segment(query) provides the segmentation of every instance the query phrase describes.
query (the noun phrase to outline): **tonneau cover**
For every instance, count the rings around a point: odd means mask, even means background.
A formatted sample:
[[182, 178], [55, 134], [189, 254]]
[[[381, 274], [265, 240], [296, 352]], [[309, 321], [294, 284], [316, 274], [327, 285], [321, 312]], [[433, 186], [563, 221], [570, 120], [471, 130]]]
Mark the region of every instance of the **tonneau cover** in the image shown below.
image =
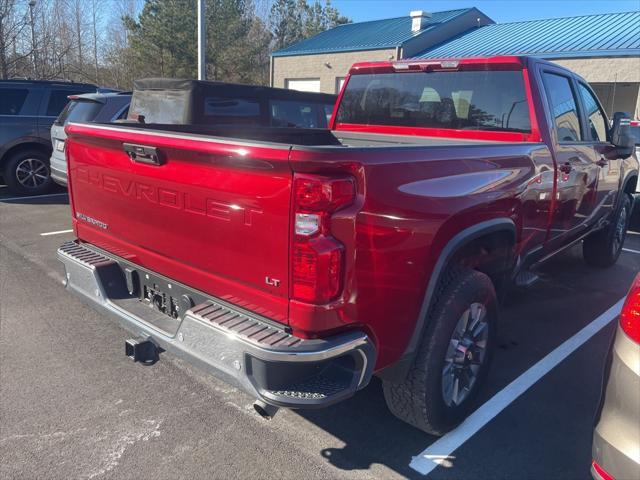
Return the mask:
[[225, 116], [226, 107], [234, 106], [234, 114], [233, 123], [270, 125], [269, 100], [301, 101], [322, 104], [334, 104], [336, 99], [335, 95], [305, 92], [263, 86], [183, 79], [161, 78], [147, 78], [134, 81], [134, 92], [128, 119], [138, 121], [140, 116], [144, 116], [144, 123], [165, 124], [223, 124], [228, 122]]

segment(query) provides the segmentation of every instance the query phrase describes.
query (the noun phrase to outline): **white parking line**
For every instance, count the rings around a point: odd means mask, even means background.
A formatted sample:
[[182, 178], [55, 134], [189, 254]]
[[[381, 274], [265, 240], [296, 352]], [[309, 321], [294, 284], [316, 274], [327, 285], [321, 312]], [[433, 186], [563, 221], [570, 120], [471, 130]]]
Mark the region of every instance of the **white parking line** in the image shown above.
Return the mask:
[[428, 474], [439, 465], [449, 466], [454, 459], [451, 454], [468, 440], [502, 411], [556, 366], [613, 320], [619, 313], [624, 302], [623, 298], [573, 336], [567, 340], [530, 368], [481, 406], [458, 427], [436, 441], [417, 456], [413, 458], [409, 465], [414, 470], [424, 475]]
[[638, 250], [637, 250], [626, 248], [621, 249], [626, 252], [638, 254], [640, 254], [640, 251]]
[[40, 236], [49, 236], [53, 235], [64, 234], [73, 232], [72, 228], [67, 230], [55, 231], [51, 232], [41, 233]]
[[0, 202], [5, 201], [21, 200], [28, 199], [34, 199], [45, 198], [61, 196], [66, 196], [69, 194], [65, 192], [65, 193], [50, 194], [42, 195], [24, 196], [12, 197], [4, 198], [0, 197]]

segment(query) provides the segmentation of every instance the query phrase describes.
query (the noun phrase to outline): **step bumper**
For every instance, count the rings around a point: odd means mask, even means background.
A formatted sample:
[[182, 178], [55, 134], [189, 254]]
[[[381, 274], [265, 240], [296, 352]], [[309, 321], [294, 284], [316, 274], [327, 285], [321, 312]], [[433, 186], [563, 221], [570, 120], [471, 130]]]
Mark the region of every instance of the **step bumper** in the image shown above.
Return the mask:
[[152, 275], [156, 278], [165, 278], [86, 243], [68, 242], [60, 247], [57, 254], [65, 269], [65, 288], [94, 308], [119, 321], [123, 327], [138, 337], [150, 340], [163, 351], [169, 352], [275, 406], [291, 408], [319, 408], [334, 404], [352, 396], [367, 385], [372, 375], [376, 354], [374, 346], [365, 333], [356, 331], [321, 339], [305, 339], [294, 336], [283, 326], [253, 313], [170, 280], [174, 289], [188, 293], [194, 300], [194, 306], [179, 314], [177, 318], [165, 318], [166, 322], [156, 320], [161, 314], [148, 305], [143, 306], [140, 291], [132, 291], [132, 279]]

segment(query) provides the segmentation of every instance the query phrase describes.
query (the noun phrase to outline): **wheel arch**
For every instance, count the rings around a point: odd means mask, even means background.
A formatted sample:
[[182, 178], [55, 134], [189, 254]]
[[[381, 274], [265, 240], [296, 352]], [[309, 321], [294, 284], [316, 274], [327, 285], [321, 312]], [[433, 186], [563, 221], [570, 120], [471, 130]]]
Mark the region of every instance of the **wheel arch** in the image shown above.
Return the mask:
[[17, 153], [24, 151], [31, 150], [38, 150], [45, 154], [50, 156], [52, 151], [52, 147], [46, 143], [40, 142], [36, 140], [30, 140], [24, 142], [18, 143], [8, 148], [4, 151], [0, 157], [0, 168], [4, 167], [7, 160]]
[[471, 248], [486, 239], [503, 238], [513, 247], [517, 240], [517, 232], [515, 224], [512, 219], [504, 217], [485, 221], [469, 226], [449, 239], [439, 254], [428, 282], [420, 310], [416, 320], [413, 332], [403, 355], [397, 362], [381, 370], [376, 374], [385, 380], [393, 382], [401, 382], [406, 376], [412, 364], [425, 328], [427, 324], [427, 316], [432, 306], [436, 289], [446, 271], [447, 267], [461, 258]]

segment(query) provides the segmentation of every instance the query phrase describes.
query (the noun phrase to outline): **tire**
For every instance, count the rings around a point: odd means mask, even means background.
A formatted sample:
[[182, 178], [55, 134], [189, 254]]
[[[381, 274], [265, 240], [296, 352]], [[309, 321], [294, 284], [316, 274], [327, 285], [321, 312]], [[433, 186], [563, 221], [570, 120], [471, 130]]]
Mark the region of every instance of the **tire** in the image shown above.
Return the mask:
[[607, 227], [588, 236], [583, 242], [583, 256], [586, 263], [592, 266], [603, 268], [609, 267], [615, 264], [622, 250], [624, 243], [632, 212], [632, 205], [630, 196], [624, 193], [612, 221]]
[[9, 191], [16, 194], [33, 195], [40, 195], [50, 192], [55, 185], [50, 175], [49, 156], [41, 150], [31, 149], [18, 152], [10, 156], [6, 161], [3, 172], [3, 177], [8, 187]]
[[[401, 383], [383, 381], [384, 397], [391, 412], [400, 419], [432, 435], [442, 435], [460, 423], [474, 408], [475, 399], [487, 376], [495, 344], [495, 334], [498, 318], [498, 309], [495, 289], [489, 276], [474, 270], [456, 267], [448, 272], [438, 289], [415, 360], [405, 380]], [[472, 358], [466, 353], [455, 350], [452, 340], [459, 332], [463, 317], [468, 312], [478, 312], [479, 304], [484, 310], [484, 354], [471, 348]], [[458, 374], [465, 380], [464, 365], [469, 361], [478, 363], [475, 374], [475, 379], [466, 392], [459, 383], [457, 401], [453, 401], [452, 380]], [[451, 362], [451, 353], [457, 351], [456, 360]], [[478, 330], [479, 322], [474, 330]]]

